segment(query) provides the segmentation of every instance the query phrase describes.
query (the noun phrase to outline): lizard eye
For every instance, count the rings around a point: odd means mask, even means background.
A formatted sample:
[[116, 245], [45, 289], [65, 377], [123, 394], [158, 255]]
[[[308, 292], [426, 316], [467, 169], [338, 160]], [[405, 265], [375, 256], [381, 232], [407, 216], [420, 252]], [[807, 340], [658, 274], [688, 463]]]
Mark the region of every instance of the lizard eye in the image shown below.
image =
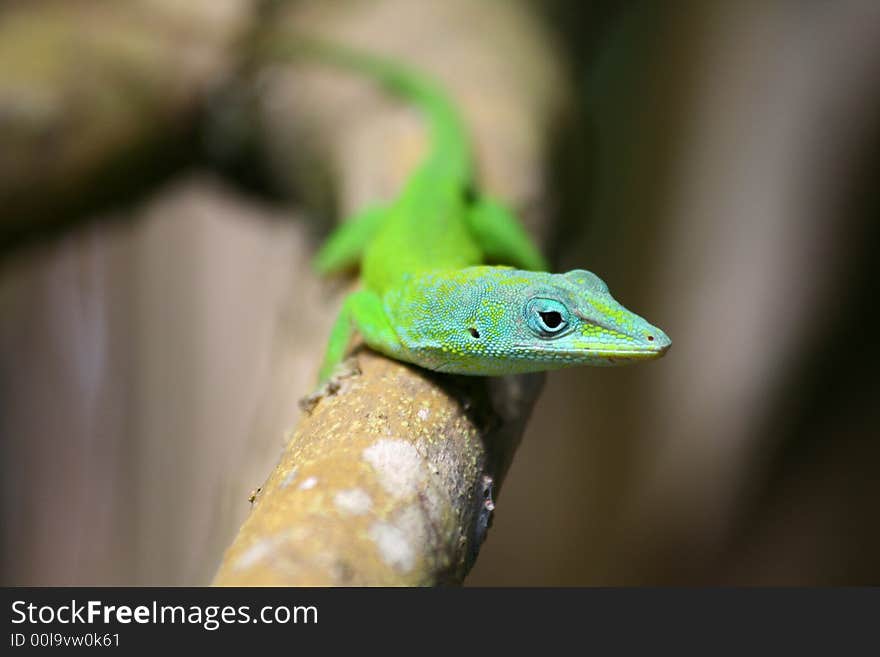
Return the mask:
[[558, 301], [551, 299], [538, 298], [531, 300], [527, 308], [527, 324], [537, 334], [542, 337], [554, 337], [564, 332], [569, 327], [568, 311], [566, 307]]
[[540, 312], [539, 310], [539, 315], [545, 327], [554, 331], [561, 325], [563, 321], [561, 315], [558, 311], [550, 311]]

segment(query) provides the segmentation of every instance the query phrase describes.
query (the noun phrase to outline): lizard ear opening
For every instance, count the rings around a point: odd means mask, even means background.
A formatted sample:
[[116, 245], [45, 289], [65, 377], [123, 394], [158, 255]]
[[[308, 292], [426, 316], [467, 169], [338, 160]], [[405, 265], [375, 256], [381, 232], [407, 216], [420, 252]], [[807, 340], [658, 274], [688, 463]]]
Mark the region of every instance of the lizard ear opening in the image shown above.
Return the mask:
[[474, 339], [478, 339], [480, 338], [480, 334], [477, 328], [472, 327], [468, 329], [468, 330], [470, 334]]
[[462, 190], [462, 199], [466, 205], [474, 205], [479, 199], [479, 194], [476, 187], [473, 182], [470, 182], [464, 186]]

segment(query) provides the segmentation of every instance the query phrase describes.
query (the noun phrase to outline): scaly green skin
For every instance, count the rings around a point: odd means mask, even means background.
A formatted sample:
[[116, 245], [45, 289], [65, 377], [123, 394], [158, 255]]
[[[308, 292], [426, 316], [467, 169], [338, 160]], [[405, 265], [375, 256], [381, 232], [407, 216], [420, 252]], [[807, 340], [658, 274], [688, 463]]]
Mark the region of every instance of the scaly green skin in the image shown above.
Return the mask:
[[[334, 326], [319, 377], [323, 383], [342, 360], [355, 330], [359, 332], [369, 347], [391, 357], [437, 371], [474, 375], [500, 375], [556, 369], [576, 365], [613, 365], [649, 360], [663, 355], [671, 343], [663, 332], [616, 302], [601, 279], [584, 269], [553, 275], [516, 218], [501, 203], [475, 193], [470, 145], [461, 119], [444, 92], [430, 80], [389, 61], [336, 47], [310, 44], [303, 49], [329, 63], [368, 75], [396, 94], [418, 105], [431, 121], [430, 152], [408, 180], [399, 196], [388, 207], [370, 207], [342, 226], [329, 238], [316, 257], [316, 268], [325, 275], [360, 264], [363, 288], [348, 297]], [[506, 263], [514, 266], [486, 266], [486, 262]]]

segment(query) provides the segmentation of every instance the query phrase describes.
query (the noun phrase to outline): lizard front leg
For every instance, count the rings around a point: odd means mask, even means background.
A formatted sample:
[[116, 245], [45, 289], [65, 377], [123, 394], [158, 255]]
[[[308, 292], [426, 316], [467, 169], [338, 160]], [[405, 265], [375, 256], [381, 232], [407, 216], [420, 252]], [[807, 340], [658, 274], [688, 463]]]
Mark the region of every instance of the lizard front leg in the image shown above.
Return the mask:
[[319, 250], [313, 261], [313, 267], [321, 275], [334, 274], [359, 264], [364, 249], [378, 230], [388, 211], [385, 206], [378, 205], [368, 207], [336, 228]]
[[469, 229], [483, 251], [488, 260], [532, 271], [547, 271], [548, 266], [545, 260], [525, 230], [517, 217], [500, 202], [490, 197], [479, 196], [467, 210], [467, 217]]
[[371, 290], [360, 290], [349, 295], [345, 300], [341, 311], [331, 331], [325, 357], [319, 372], [319, 384], [327, 381], [344, 358], [349, 344], [355, 332], [360, 333], [368, 346], [377, 351], [395, 357], [402, 351], [403, 347], [387, 316], [381, 297]]

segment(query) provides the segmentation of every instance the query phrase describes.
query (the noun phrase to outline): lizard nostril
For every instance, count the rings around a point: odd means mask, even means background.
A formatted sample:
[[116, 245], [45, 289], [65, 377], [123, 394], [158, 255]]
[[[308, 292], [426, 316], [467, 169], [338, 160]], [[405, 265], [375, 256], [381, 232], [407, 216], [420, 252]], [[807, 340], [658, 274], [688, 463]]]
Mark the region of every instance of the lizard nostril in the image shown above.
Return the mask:
[[654, 337], [653, 335], [647, 335], [647, 339], [649, 342], [653, 342], [655, 338]]

